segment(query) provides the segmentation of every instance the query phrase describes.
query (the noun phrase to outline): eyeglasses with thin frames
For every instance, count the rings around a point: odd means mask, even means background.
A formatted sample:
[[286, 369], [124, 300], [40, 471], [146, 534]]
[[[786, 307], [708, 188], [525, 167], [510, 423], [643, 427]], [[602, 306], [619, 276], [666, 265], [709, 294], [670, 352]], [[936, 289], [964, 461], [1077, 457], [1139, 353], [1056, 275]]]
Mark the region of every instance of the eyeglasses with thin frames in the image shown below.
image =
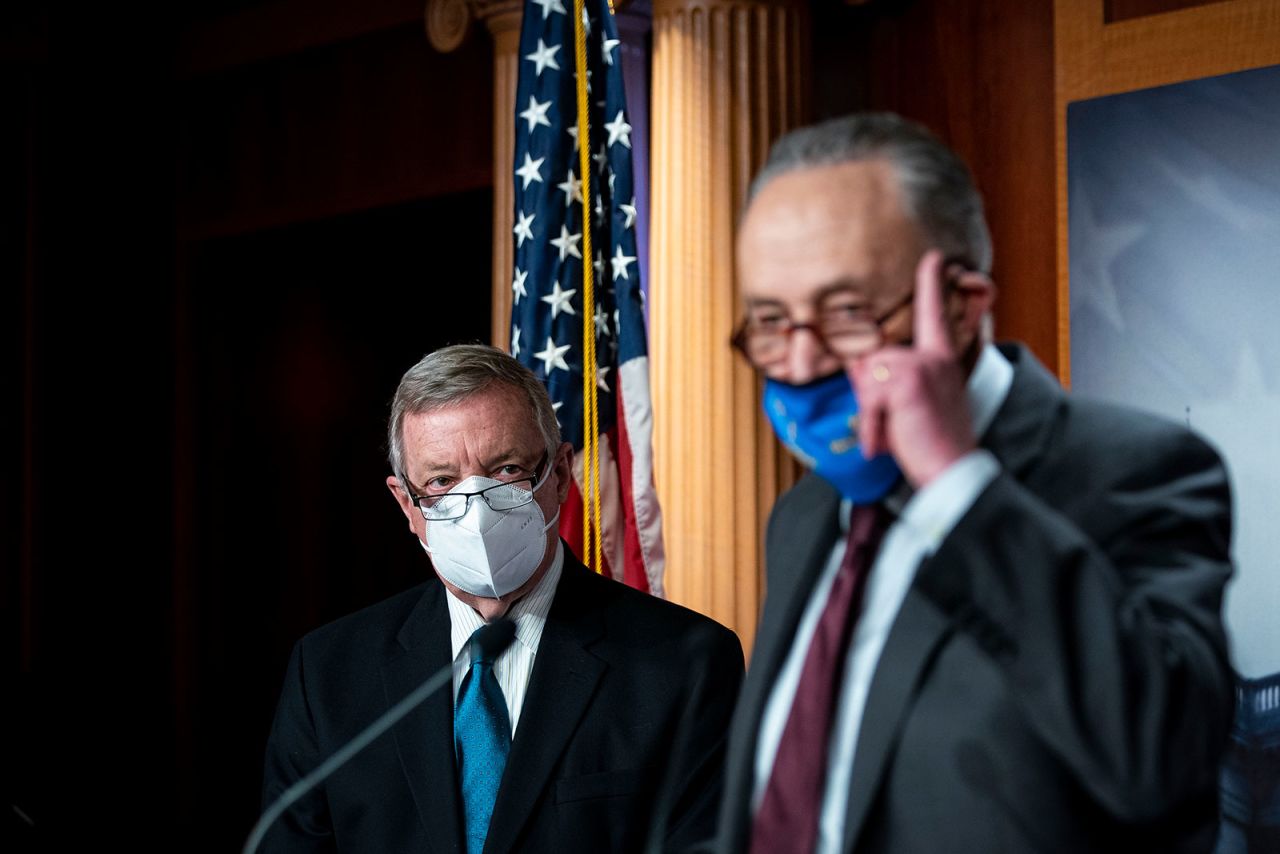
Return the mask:
[[472, 498], [480, 497], [494, 511], [512, 510], [533, 501], [535, 488], [541, 480], [542, 473], [549, 460], [549, 453], [544, 453], [542, 459], [534, 468], [531, 475], [496, 484], [475, 492], [450, 492], [438, 494], [416, 495], [411, 491], [408, 477], [402, 474], [402, 480], [411, 501], [419, 510], [427, 521], [443, 521], [462, 518], [469, 509]]

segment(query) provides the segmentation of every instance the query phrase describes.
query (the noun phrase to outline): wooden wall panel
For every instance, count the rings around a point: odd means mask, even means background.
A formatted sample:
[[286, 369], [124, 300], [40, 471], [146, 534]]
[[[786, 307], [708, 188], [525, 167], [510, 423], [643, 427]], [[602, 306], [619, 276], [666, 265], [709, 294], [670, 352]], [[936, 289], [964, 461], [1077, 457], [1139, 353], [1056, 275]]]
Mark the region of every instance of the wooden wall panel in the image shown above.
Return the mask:
[[487, 188], [492, 185], [492, 127], [488, 121], [459, 121], [457, 117], [487, 114], [475, 108], [492, 100], [493, 65], [486, 39], [473, 39], [452, 54], [439, 54], [430, 47], [417, 22], [313, 51], [199, 76], [186, 80], [180, 118], [181, 167], [178, 190], [183, 236], [195, 239], [240, 233], [447, 194]]
[[927, 125], [966, 159], [984, 196], [994, 244], [994, 277], [1000, 289], [995, 314], [997, 337], [1023, 340], [1051, 370], [1057, 367], [1057, 326], [1053, 136], [1053, 19], [1049, 4], [1007, 0], [959, 3], [946, 0], [923, 0], [882, 11], [869, 23], [867, 74], [868, 107], [902, 113]]
[[1222, 2], [1222, 0], [1104, 0], [1104, 21], [1110, 23], [1141, 17], [1169, 12], [1216, 2]]

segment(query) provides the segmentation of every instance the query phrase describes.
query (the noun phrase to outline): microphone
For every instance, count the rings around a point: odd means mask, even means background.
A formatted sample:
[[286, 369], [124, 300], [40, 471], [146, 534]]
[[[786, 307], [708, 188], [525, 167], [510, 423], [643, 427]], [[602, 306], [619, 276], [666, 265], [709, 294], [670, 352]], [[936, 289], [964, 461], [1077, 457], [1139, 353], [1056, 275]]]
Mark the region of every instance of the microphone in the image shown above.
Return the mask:
[[[453, 666], [452, 662], [442, 668], [335, 752], [322, 763], [283, 792], [261, 816], [252, 829], [241, 854], [253, 854], [270, 827], [288, 808], [394, 725], [406, 715], [451, 680]], [[488, 658], [495, 659], [514, 641], [516, 629], [514, 622], [505, 618], [501, 618], [476, 630], [471, 642]]]

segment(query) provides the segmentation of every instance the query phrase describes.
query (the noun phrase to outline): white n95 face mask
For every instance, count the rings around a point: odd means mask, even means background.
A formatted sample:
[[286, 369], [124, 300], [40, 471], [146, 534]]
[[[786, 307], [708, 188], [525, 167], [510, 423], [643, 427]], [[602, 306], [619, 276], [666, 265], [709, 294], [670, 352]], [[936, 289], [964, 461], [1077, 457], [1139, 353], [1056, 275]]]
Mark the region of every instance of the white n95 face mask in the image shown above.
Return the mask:
[[[444, 579], [467, 593], [488, 598], [500, 598], [514, 591], [527, 582], [541, 561], [546, 549], [546, 533], [558, 520], [559, 510], [549, 522], [544, 522], [544, 515], [536, 500], [508, 510], [494, 511], [482, 496], [473, 496], [464, 517], [451, 520], [427, 520], [424, 548], [431, 556], [435, 568]], [[473, 476], [457, 484], [450, 492], [471, 493], [504, 483], [495, 479]], [[545, 483], [550, 473], [549, 465], [547, 471], [533, 489], [534, 494]]]

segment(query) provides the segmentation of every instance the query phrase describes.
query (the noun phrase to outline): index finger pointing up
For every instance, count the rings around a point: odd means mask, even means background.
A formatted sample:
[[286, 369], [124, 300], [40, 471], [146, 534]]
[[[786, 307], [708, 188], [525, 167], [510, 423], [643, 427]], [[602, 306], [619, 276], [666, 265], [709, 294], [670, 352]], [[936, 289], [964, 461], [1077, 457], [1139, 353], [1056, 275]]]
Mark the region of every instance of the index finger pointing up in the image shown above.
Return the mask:
[[916, 269], [914, 327], [914, 347], [919, 350], [946, 356], [954, 355], [952, 341], [945, 317], [944, 298], [944, 255], [939, 249], [929, 249], [921, 258]]

